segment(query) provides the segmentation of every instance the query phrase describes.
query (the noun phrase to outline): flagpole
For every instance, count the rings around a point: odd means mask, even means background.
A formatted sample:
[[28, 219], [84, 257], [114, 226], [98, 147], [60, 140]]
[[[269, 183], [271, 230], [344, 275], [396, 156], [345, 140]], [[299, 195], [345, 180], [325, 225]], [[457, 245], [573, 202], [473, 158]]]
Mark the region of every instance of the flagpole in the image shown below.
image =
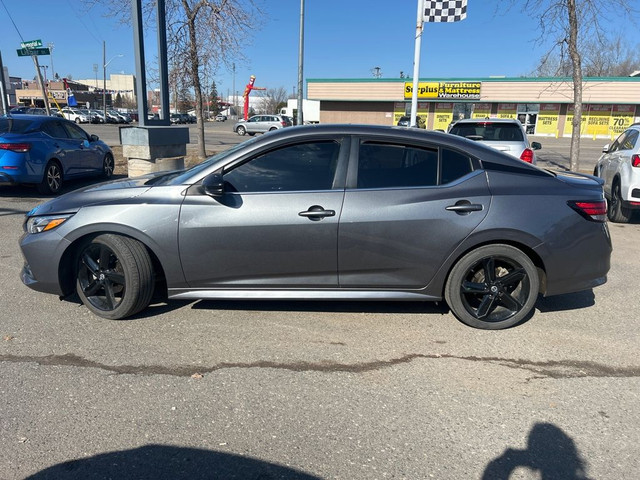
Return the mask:
[[413, 85], [411, 109], [410, 124], [411, 127], [416, 127], [417, 106], [418, 100], [419, 73], [420, 61], [421, 41], [423, 30], [424, 4], [424, 0], [418, 0], [417, 13], [417, 19], [415, 41], [414, 66], [413, 77]]

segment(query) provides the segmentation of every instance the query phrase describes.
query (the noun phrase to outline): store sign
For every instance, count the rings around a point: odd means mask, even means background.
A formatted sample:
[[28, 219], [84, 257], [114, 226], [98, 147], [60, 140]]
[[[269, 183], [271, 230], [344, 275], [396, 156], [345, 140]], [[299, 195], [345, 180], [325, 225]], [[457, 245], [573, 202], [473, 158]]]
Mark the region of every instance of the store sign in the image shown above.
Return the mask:
[[[471, 100], [476, 100], [480, 99], [481, 87], [481, 82], [419, 82], [418, 87], [418, 99], [448, 99]], [[410, 82], [405, 82], [404, 99], [411, 99], [413, 96], [413, 84]]]

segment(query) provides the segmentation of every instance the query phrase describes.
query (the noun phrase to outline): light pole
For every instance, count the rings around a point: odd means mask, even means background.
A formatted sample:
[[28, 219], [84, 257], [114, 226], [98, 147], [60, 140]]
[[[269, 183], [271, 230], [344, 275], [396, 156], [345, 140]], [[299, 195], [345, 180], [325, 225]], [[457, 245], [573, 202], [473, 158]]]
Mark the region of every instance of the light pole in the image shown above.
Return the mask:
[[109, 64], [116, 58], [125, 56], [123, 54], [119, 54], [113, 57], [106, 63], [106, 43], [107, 42], [103, 41], [103, 103], [104, 117], [105, 125], [107, 122], [106, 95], [106, 69]]

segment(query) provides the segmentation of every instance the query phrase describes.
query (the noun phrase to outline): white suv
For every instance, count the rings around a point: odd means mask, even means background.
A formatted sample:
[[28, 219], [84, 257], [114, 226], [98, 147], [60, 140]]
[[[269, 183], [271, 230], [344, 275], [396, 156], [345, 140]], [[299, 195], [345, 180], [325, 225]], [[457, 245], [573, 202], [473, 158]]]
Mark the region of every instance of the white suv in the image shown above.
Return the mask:
[[610, 221], [620, 223], [625, 223], [629, 222], [635, 210], [640, 208], [640, 122], [632, 125], [612, 143], [604, 146], [602, 155], [595, 166], [594, 174], [604, 180], [604, 190], [608, 203], [607, 215]]
[[61, 114], [62, 113], [66, 119], [73, 121], [77, 124], [80, 123], [89, 123], [90, 121], [89, 116], [84, 114], [78, 110], [72, 108], [66, 107], [61, 110]]

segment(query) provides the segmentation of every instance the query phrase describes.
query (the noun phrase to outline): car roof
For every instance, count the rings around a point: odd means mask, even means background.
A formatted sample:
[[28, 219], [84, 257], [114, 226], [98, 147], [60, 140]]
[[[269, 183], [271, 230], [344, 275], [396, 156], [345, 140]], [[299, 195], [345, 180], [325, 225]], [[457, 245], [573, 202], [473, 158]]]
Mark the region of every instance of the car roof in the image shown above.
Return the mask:
[[521, 125], [520, 121], [516, 119], [506, 118], [498, 118], [491, 117], [487, 118], [464, 119], [456, 120], [455, 124], [473, 123], [487, 123], [485, 122], [494, 123], [513, 123]]

